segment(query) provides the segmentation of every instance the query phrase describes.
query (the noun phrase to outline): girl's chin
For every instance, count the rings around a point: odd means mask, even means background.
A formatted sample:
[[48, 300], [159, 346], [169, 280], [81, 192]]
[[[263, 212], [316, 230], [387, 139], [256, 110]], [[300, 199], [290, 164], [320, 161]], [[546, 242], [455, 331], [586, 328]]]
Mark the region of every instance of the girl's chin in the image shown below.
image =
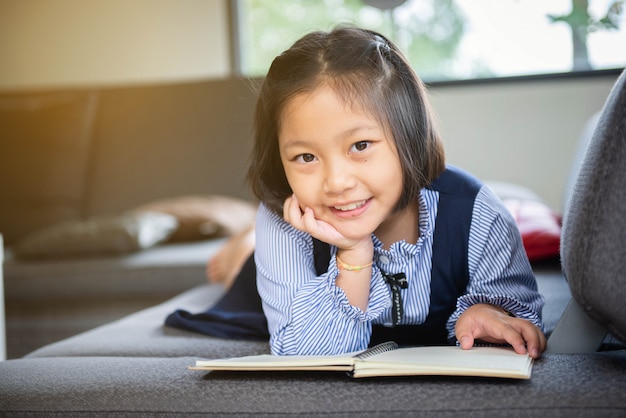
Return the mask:
[[370, 225], [365, 224], [362, 222], [335, 222], [330, 224], [343, 236], [349, 239], [357, 240], [362, 238], [362, 237], [371, 235], [376, 229]]

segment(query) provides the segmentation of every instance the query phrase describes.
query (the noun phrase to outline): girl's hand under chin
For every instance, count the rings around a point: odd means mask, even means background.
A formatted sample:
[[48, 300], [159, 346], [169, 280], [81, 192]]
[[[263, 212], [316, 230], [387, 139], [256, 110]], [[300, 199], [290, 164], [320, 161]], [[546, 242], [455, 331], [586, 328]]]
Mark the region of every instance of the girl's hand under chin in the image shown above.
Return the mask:
[[[301, 209], [295, 194], [286, 199], [283, 208], [283, 214], [284, 220], [300, 231], [306, 232], [315, 238], [319, 240], [335, 246], [342, 249], [349, 249], [357, 247], [362, 240], [349, 239], [342, 234], [330, 224], [324, 221], [317, 219], [312, 209], [308, 207]], [[366, 238], [370, 240], [369, 234]]]
[[350, 304], [366, 312], [369, 301], [370, 282], [372, 273], [370, 268], [373, 257], [373, 242], [370, 235], [359, 238], [347, 238], [329, 223], [316, 218], [312, 208], [306, 207], [302, 211], [296, 197], [293, 195], [284, 202], [283, 213], [284, 219], [298, 230], [308, 233], [317, 239], [337, 247], [337, 259], [341, 258], [346, 263], [353, 266], [364, 266], [356, 271], [341, 271], [335, 280], [335, 285], [342, 288]]

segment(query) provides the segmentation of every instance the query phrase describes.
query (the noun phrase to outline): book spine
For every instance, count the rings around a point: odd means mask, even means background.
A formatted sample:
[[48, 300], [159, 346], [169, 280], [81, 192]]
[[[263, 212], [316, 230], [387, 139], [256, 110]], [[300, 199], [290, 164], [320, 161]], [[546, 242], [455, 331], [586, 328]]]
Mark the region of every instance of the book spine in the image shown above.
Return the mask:
[[398, 344], [393, 341], [387, 341], [389, 342], [382, 343], [370, 348], [355, 356], [356, 360], [357, 359], [363, 360], [381, 353], [390, 351], [398, 349]]

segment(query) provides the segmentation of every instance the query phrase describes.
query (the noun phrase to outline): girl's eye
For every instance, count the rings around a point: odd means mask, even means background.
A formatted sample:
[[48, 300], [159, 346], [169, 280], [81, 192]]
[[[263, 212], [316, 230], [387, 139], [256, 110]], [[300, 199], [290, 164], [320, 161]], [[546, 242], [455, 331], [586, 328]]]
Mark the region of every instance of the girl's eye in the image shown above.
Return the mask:
[[306, 154], [301, 154], [297, 156], [296, 156], [295, 160], [302, 163], [310, 163], [314, 161], [315, 161], [315, 157], [313, 154], [305, 153]]
[[358, 152], [360, 152], [364, 151], [370, 146], [370, 142], [368, 141], [358, 141], [360, 142], [356, 142], [353, 146], [353, 149]]

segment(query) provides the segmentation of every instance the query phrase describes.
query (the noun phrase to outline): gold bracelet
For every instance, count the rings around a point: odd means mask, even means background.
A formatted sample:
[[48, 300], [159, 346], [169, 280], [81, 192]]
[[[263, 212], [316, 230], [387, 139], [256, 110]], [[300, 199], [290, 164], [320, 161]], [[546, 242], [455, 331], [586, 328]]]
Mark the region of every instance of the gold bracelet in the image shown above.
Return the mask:
[[365, 265], [354, 265], [348, 264], [344, 262], [337, 256], [336, 257], [336, 263], [338, 268], [341, 269], [349, 271], [354, 271], [358, 272], [365, 268], [372, 266], [373, 262], [371, 262]]

